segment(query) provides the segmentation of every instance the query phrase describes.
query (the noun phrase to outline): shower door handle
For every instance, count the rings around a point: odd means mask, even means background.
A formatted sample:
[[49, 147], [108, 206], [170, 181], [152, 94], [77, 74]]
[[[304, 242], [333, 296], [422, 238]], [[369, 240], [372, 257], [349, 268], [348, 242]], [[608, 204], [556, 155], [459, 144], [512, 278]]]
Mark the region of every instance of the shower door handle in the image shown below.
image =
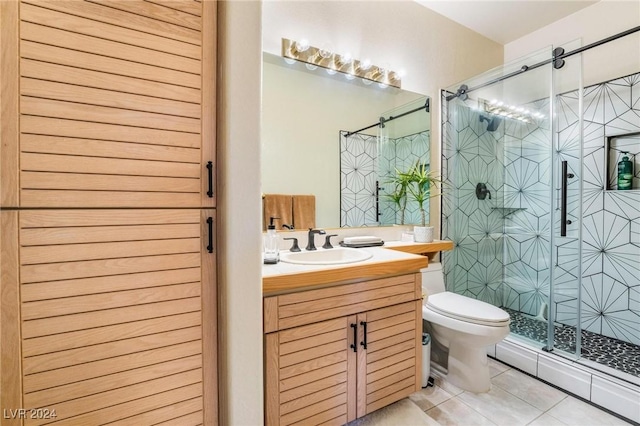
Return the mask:
[[568, 166], [567, 161], [562, 161], [561, 165], [562, 169], [561, 176], [562, 174], [561, 193], [561, 207], [560, 236], [566, 236], [567, 228], [567, 224], [571, 224], [571, 220], [567, 220], [567, 195], [568, 179], [574, 177], [573, 173], [568, 173]]
[[375, 185], [376, 185], [375, 196], [375, 200], [376, 218], [376, 222], [379, 222], [379, 219], [382, 214], [380, 211], [379, 202], [379, 194], [381, 189], [385, 189], [379, 186], [379, 182], [380, 181], [376, 180]]

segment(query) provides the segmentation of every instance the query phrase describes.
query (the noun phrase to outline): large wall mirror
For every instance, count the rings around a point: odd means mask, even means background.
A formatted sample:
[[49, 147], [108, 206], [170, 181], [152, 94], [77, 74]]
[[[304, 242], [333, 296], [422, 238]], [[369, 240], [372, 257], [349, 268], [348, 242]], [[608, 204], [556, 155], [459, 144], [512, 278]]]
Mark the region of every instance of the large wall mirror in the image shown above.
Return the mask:
[[[280, 56], [263, 53], [262, 135], [262, 194], [302, 194], [315, 196], [315, 227], [334, 228], [342, 226], [379, 226], [398, 222], [391, 203], [383, 194], [392, 188], [387, 184], [389, 175], [418, 161], [428, 167], [431, 119], [427, 107], [429, 100], [425, 95], [388, 87], [383, 88], [374, 83], [366, 85], [361, 81], [347, 79], [344, 74], [329, 75], [322, 69], [309, 70], [301, 63], [288, 64]], [[354, 134], [349, 133], [377, 123], [381, 117], [400, 117], [385, 123], [384, 128], [375, 126]], [[416, 223], [410, 209], [405, 223]]]

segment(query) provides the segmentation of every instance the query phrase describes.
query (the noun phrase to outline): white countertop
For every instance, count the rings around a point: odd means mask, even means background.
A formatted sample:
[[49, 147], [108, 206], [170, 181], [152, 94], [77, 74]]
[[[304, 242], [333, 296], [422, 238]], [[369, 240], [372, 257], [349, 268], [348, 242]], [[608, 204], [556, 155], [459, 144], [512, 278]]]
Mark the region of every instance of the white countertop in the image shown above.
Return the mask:
[[[368, 264], [386, 261], [393, 261], [420, 258], [419, 255], [388, 249], [386, 248], [416, 244], [409, 242], [396, 241], [392, 242], [385, 242], [385, 246], [362, 248], [357, 249], [371, 253], [372, 257], [366, 260], [357, 262], [329, 265], [318, 265], [296, 264], [281, 262], [274, 264], [263, 264], [262, 269], [262, 274], [263, 278], [278, 275], [292, 274], [349, 267], [352, 266], [362, 266]], [[331, 250], [327, 249], [318, 248], [318, 251]], [[285, 253], [289, 251], [283, 251], [280, 253]]]

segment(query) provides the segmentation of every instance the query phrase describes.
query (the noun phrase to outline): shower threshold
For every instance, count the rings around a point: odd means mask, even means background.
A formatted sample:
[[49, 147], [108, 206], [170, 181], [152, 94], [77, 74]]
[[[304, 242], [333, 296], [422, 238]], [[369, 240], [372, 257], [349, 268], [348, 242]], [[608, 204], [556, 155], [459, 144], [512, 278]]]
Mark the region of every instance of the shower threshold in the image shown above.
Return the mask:
[[[581, 360], [592, 361], [589, 366], [596, 369], [599, 364], [607, 367], [605, 373], [614, 375], [627, 380], [630, 380], [612, 372], [621, 372], [633, 376], [632, 382], [637, 383], [640, 379], [640, 346], [585, 330], [582, 330]], [[502, 308], [508, 312], [511, 318], [511, 333], [520, 336], [544, 346], [547, 340], [547, 322], [508, 308]], [[571, 326], [555, 323], [555, 349], [565, 352], [569, 355], [575, 355], [576, 329]]]

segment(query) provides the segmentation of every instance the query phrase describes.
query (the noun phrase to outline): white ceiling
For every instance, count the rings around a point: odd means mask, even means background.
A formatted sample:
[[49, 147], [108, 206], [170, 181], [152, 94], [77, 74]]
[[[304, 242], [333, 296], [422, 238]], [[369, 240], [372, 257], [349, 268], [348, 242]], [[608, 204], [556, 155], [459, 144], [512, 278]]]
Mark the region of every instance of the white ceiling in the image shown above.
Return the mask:
[[504, 45], [549, 24], [598, 2], [596, 1], [568, 0], [564, 1], [548, 0], [458, 0], [415, 0], [420, 4], [489, 38]]

